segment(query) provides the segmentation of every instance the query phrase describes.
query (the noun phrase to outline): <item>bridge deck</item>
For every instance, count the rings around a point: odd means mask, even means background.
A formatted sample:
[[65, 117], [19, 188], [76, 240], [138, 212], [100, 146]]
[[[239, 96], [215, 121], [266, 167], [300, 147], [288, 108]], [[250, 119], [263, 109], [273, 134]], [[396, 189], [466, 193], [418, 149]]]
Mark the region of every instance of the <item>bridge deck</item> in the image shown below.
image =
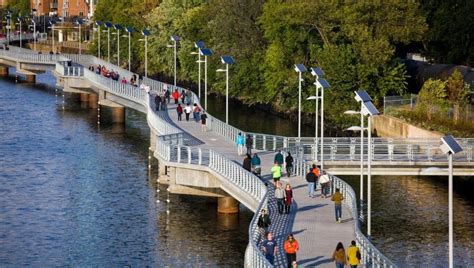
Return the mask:
[[[347, 246], [354, 237], [354, 223], [347, 209], [343, 206], [343, 221], [339, 224], [335, 222], [334, 203], [328, 198], [308, 198], [307, 193], [307, 184], [303, 177], [282, 178], [283, 184], [290, 183], [294, 190], [295, 201], [291, 215], [279, 215], [274, 198], [270, 198], [270, 213], [273, 223], [270, 230], [276, 234], [280, 250], [276, 262], [277, 266], [283, 265], [286, 260], [282, 249], [284, 238], [292, 231], [300, 244], [300, 250], [297, 255], [298, 263], [304, 266], [313, 266], [332, 267], [331, 255], [338, 241]], [[202, 132], [200, 123], [196, 123], [191, 117], [188, 123], [183, 114], [183, 121], [177, 121], [176, 104], [168, 105], [169, 120], [196, 139], [196, 146], [206, 149], [210, 149], [226, 155], [226, 157], [238, 163], [242, 163], [244, 156], [238, 156], [235, 144], [212, 131]], [[270, 182], [271, 178], [270, 171], [273, 162], [274, 152], [259, 152], [262, 162], [262, 178]]]

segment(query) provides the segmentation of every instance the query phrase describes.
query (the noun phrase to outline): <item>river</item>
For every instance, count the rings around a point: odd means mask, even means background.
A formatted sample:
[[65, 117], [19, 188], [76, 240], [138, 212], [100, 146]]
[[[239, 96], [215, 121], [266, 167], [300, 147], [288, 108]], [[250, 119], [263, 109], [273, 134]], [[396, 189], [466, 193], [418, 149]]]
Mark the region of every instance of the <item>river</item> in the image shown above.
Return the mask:
[[[198, 266], [242, 266], [247, 239], [247, 229], [253, 213], [243, 207], [239, 215], [227, 216], [217, 214], [215, 199], [172, 195], [168, 207], [166, 186], [156, 185], [156, 161], [148, 161], [149, 131], [144, 114], [127, 109], [125, 130], [106, 124], [96, 125], [96, 110], [83, 108], [72, 95], [66, 95], [63, 109], [61, 93], [54, 90], [54, 78], [49, 75], [40, 75], [37, 85], [17, 84], [11, 79], [0, 79], [0, 266], [30, 265], [35, 266]], [[447, 267], [447, 183], [445, 177], [374, 176], [373, 181], [373, 240], [380, 250], [402, 267], [408, 266]], [[455, 252], [456, 266], [474, 266], [474, 201], [464, 185], [456, 180], [454, 200]], [[296, 122], [231, 102], [230, 122], [243, 129], [282, 135], [297, 135]], [[223, 118], [223, 100], [212, 96], [209, 100], [209, 112]], [[358, 193], [359, 177], [344, 177]], [[303, 127], [303, 135], [313, 135], [314, 127]]]

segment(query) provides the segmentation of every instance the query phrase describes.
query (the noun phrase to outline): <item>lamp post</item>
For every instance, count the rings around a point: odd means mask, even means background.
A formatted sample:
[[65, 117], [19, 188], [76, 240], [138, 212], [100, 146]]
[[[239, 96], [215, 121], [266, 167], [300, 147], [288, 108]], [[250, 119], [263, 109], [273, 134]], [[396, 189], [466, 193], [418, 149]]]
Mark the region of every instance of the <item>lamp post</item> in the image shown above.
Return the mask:
[[201, 48], [199, 52], [203, 57], [204, 55], [204, 63], [205, 67], [204, 74], [204, 86], [205, 90], [204, 94], [205, 94], [204, 98], [204, 102], [205, 110], [207, 110], [207, 71], [207, 57], [213, 55], [213, 51], [209, 48]]
[[113, 27], [113, 24], [109, 22], [106, 22], [105, 25], [107, 28], [107, 61], [110, 62], [110, 28]]
[[54, 29], [54, 25], [57, 23], [53, 20], [50, 20], [49, 23], [51, 25], [52, 35], [52, 50], [54, 54], [56, 52], [55, 45]]
[[33, 30], [34, 46], [34, 50], [36, 51], [37, 40], [36, 33], [36, 23], [34, 19], [32, 17], [31, 21], [33, 24]]
[[448, 211], [449, 231], [448, 229], [449, 237], [449, 268], [453, 268], [454, 263], [453, 258], [453, 155], [458, 153], [462, 151], [462, 148], [454, 138], [453, 136], [449, 135], [441, 138], [442, 144], [440, 148], [443, 152], [448, 155], [449, 169], [449, 183], [448, 181], [449, 187], [448, 207]]
[[120, 67], [120, 31], [122, 28], [123, 27], [119, 24], [115, 24], [114, 27], [117, 31], [116, 36], [117, 34], [117, 66]]
[[79, 30], [79, 36], [78, 40], [79, 46], [79, 55], [83, 54], [82, 53], [82, 49], [81, 45], [82, 41], [82, 36], [81, 27], [84, 21], [81, 19], [79, 19], [75, 22], [78, 24]]
[[147, 56], [147, 46], [148, 48], [147, 42], [148, 36], [151, 34], [149, 30], [145, 29], [142, 32], [143, 37], [144, 35], [144, 39], [140, 39], [140, 41], [144, 41], [145, 50], [144, 54], [145, 62], [145, 76], [146, 78], [148, 73]]
[[300, 142], [301, 136], [301, 99], [302, 81], [303, 81], [302, 77], [302, 73], [307, 71], [306, 67], [302, 64], [295, 64], [295, 71], [299, 74], [298, 79], [298, 85], [299, 83], [298, 92], [298, 143]]
[[7, 46], [9, 45], [11, 30], [11, 13], [8, 9], [7, 12], [6, 18], [7, 22], [7, 27], [6, 25], [7, 31]]
[[196, 53], [198, 56], [198, 92], [199, 100], [201, 97], [201, 59], [201, 55], [200, 50], [206, 47], [203, 41], [196, 41], [195, 44], [195, 48], [199, 49], [198, 50], [198, 52], [192, 52], [191, 54], [195, 55]]
[[[361, 109], [360, 113], [364, 116], [368, 116], [368, 129], [367, 127], [368, 135], [368, 147], [367, 176], [368, 176], [367, 181], [368, 186], [367, 195], [367, 234], [370, 238], [371, 234], [371, 170], [372, 150], [371, 145], [372, 147], [371, 134], [371, 125], [372, 117], [378, 115], [379, 111], [375, 107], [372, 102], [372, 100], [365, 90], [359, 90], [355, 92], [356, 96], [355, 97], [356, 101], [361, 102]], [[357, 127], [353, 127], [349, 130], [356, 130]], [[365, 129], [361, 126], [360, 131], [362, 131]]]
[[174, 50], [174, 86], [176, 89], [177, 81], [177, 44], [181, 39], [179, 36], [175, 35], [171, 35], [170, 38], [173, 43], [172, 45], [167, 45], [167, 47], [175, 49]]
[[231, 65], [235, 63], [235, 62], [232, 56], [225, 55], [227, 56], [221, 56], [221, 62], [226, 65], [226, 68], [224, 69], [217, 69], [217, 72], [225, 72], [226, 74], [226, 124], [228, 124], [228, 120], [229, 100], [229, 65]]
[[19, 34], [20, 48], [22, 48], [22, 18], [20, 13], [17, 19], [18, 20], [20, 29]]
[[98, 21], [96, 21], [96, 24], [98, 28], [98, 58], [101, 58], [101, 38], [100, 40], [101, 27], [103, 24], [102, 22]]
[[128, 69], [130, 72], [131, 68], [131, 33], [135, 32], [133, 27], [126, 27], [125, 29], [128, 34]]

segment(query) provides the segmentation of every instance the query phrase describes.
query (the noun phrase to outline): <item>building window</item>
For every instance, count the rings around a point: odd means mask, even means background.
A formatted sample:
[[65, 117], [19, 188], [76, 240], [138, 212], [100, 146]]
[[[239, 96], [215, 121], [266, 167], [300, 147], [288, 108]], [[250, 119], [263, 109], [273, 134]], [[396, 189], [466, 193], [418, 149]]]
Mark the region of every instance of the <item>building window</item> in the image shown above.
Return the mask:
[[83, 12], [81, 12], [83, 11], [79, 12], [79, 16], [82, 17], [83, 17]]

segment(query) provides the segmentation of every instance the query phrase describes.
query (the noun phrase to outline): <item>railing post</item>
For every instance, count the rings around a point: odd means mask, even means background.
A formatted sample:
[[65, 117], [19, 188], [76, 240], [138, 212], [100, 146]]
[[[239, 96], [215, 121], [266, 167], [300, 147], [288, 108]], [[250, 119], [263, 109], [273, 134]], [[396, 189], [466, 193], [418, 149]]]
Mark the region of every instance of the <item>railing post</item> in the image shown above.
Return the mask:
[[257, 135], [255, 134], [253, 134], [253, 149], [256, 149], [257, 139]]
[[263, 135], [263, 150], [266, 151], [266, 135]]
[[177, 162], [180, 163], [181, 153], [181, 147], [179, 144], [177, 147]]
[[188, 151], [188, 164], [191, 164], [192, 153], [191, 148], [192, 147], [187, 147]]
[[275, 152], [276, 148], [276, 138], [277, 137], [273, 136], [273, 149]]
[[202, 165], [202, 149], [200, 148], [198, 148], [198, 165]]

